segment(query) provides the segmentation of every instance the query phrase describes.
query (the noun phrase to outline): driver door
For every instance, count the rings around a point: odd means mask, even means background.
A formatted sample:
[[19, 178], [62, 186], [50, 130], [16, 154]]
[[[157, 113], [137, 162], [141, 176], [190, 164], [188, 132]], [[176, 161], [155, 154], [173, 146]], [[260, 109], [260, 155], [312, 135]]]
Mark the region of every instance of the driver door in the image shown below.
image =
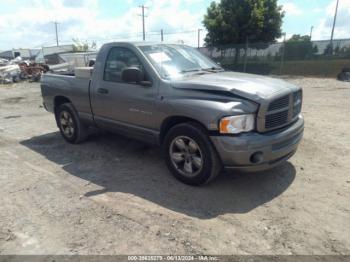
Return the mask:
[[144, 73], [145, 81], [150, 81], [149, 77], [138, 57], [133, 51], [125, 47], [112, 47], [107, 56], [102, 79], [96, 82], [92, 92], [93, 92], [92, 106], [94, 113], [97, 125], [111, 129], [121, 129], [128, 132], [139, 132], [143, 133], [154, 126], [153, 114], [154, 114], [157, 91], [155, 85], [145, 87], [136, 83], [128, 83], [123, 81], [122, 76], [123, 69], [130, 67], [137, 67]]

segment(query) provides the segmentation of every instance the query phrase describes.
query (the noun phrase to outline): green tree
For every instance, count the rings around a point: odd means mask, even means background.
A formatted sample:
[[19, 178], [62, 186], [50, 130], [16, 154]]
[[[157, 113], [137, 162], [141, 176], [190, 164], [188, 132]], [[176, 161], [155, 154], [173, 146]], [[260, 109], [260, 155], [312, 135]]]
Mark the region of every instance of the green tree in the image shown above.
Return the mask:
[[285, 45], [282, 47], [281, 54], [283, 50], [284, 47], [285, 49], [285, 53], [284, 51], [286, 61], [287, 60], [294, 60], [307, 59], [311, 57], [316, 53], [318, 52], [318, 49], [316, 45], [315, 47], [311, 41], [310, 36], [306, 35], [303, 36], [299, 35], [293, 35], [290, 39], [286, 41]]
[[325, 49], [324, 51], [324, 55], [332, 55], [333, 51], [333, 49], [331, 45], [332, 44], [328, 44]]
[[[237, 46], [235, 54], [235, 62], [237, 62], [240, 50], [247, 41], [255, 43], [260, 42], [268, 43], [269, 42], [274, 42], [277, 38], [281, 37], [281, 27], [284, 14], [282, 11], [282, 7], [277, 5], [277, 0], [222, 0], [218, 3], [214, 2], [207, 8], [207, 13], [204, 17], [203, 23], [208, 32], [205, 39], [206, 46], [210, 47], [227, 45], [230, 44], [241, 44], [241, 47]], [[255, 48], [266, 48], [267, 44], [266, 46], [260, 45]]]
[[344, 46], [340, 48], [339, 54], [343, 57], [346, 58], [350, 58], [350, 45], [346, 46]]
[[341, 53], [340, 52], [340, 46], [339, 45], [335, 47], [337, 48], [334, 49], [334, 53], [337, 54]]

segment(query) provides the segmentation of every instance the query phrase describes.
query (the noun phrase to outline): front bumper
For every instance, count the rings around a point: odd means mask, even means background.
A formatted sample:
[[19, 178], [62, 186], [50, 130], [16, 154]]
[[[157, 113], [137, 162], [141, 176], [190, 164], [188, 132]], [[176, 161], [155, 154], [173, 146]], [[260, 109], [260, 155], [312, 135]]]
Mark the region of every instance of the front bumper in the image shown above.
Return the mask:
[[211, 140], [217, 151], [225, 168], [230, 169], [237, 169], [247, 171], [260, 171], [272, 168], [287, 160], [296, 152], [298, 145], [302, 138], [304, 129], [304, 121], [301, 115], [295, 123], [283, 129], [263, 134], [264, 133], [248, 133], [237, 136], [210, 136]]

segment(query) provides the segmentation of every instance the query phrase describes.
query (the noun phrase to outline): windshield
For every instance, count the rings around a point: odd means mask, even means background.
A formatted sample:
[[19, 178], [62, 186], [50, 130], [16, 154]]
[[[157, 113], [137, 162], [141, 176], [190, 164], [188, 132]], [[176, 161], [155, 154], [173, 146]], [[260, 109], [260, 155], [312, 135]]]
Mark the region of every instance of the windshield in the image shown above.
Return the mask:
[[195, 49], [187, 46], [181, 45], [160, 44], [158, 45], [140, 46], [140, 48], [147, 57], [155, 67], [163, 79], [164, 78], [174, 78], [179, 77], [187, 73], [209, 71], [222, 70], [222, 68]]

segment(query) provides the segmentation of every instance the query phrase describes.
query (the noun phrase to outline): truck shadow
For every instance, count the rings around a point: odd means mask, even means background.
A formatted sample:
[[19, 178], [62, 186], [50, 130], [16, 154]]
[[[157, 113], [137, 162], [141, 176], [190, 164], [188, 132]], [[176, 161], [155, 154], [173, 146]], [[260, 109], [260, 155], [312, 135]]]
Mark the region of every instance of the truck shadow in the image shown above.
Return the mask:
[[294, 166], [288, 162], [273, 170], [257, 173], [223, 173], [214, 181], [208, 185], [201, 187], [190, 187], [179, 182], [170, 175], [162, 159], [160, 149], [146, 145], [140, 142], [117, 136], [111, 134], [95, 135], [86, 143], [79, 145], [70, 145], [63, 140], [58, 132], [54, 132], [29, 139], [21, 142], [21, 144], [42, 155], [51, 161], [61, 166], [68, 173], [102, 187], [104, 189], [88, 192], [84, 195], [88, 197], [109, 192], [122, 192], [134, 195], [174, 211], [202, 219], [207, 219], [228, 213], [246, 213], [270, 201], [283, 193], [294, 181], [296, 173]]

